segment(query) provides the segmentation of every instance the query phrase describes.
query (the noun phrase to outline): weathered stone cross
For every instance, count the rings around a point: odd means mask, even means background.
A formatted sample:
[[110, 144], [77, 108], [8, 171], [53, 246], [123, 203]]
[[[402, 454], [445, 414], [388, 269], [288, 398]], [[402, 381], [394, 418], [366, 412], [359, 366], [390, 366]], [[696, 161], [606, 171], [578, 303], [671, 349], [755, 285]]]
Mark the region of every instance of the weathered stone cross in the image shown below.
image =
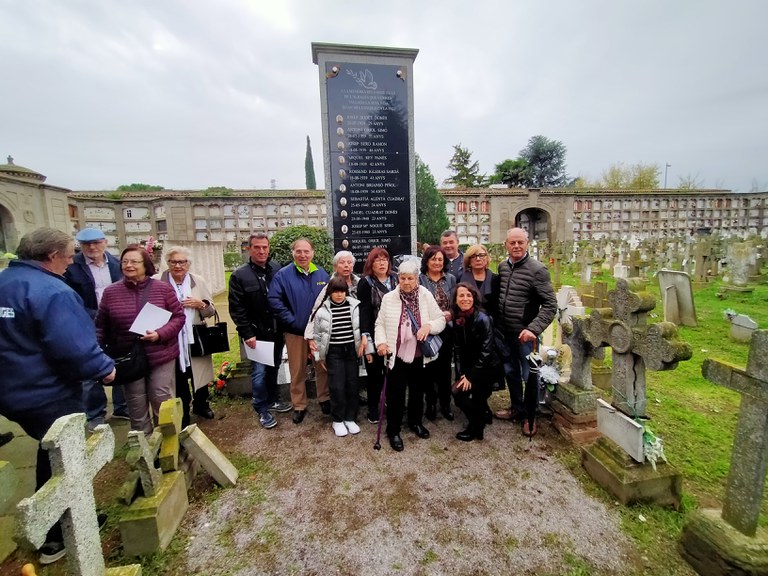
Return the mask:
[[[676, 338], [677, 330], [675, 324], [663, 322], [651, 325], [647, 324], [647, 312], [655, 307], [655, 298], [650, 293], [639, 291], [643, 285], [642, 281], [633, 279], [618, 279], [616, 288], [608, 294], [611, 309], [594, 309], [590, 317], [574, 320], [574, 334], [569, 340], [573, 354], [571, 382], [585, 389], [591, 389], [590, 360], [602, 346], [611, 346], [613, 355], [612, 380], [613, 406], [632, 418], [646, 416], [646, 368], [654, 371], [673, 370], [679, 361], [690, 359], [692, 355], [690, 346]], [[582, 345], [573, 345], [582, 338]]]
[[49, 451], [52, 471], [52, 478], [32, 496], [24, 499], [16, 506], [19, 514], [18, 528], [22, 537], [38, 548], [44, 543], [48, 530], [61, 516], [63, 534], [70, 570], [74, 574], [86, 576], [104, 576], [105, 565], [102, 553], [97, 515], [92, 483], [97, 472], [113, 458], [115, 441], [111, 427], [103, 425], [85, 442], [85, 413], [64, 416], [55, 421], [41, 442], [43, 448]]
[[759, 330], [752, 335], [746, 370], [726, 362], [710, 359], [705, 360], [702, 366], [702, 374], [707, 380], [736, 391], [742, 394], [740, 409], [734, 441], [722, 515], [723, 520], [747, 536], [754, 536], [756, 533], [768, 463], [768, 330]]

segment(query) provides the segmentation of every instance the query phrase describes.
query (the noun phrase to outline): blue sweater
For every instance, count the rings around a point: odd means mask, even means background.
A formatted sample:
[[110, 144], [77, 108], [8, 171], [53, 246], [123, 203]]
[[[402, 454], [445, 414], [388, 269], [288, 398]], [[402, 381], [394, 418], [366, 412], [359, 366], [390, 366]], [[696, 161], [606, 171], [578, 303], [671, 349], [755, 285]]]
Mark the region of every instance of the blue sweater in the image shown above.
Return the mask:
[[288, 333], [303, 336], [316, 299], [319, 293], [324, 290], [329, 280], [329, 274], [323, 269], [311, 264], [309, 274], [302, 273], [295, 263], [291, 263], [278, 271], [274, 276], [270, 285], [268, 295], [269, 306], [282, 329]]
[[63, 278], [42, 268], [39, 263], [30, 261], [13, 261], [0, 275], [0, 390], [0, 413], [12, 420], [17, 413], [27, 413], [64, 400], [82, 401], [81, 381], [102, 378], [111, 372], [114, 365], [112, 360], [102, 352], [96, 341], [94, 324], [85, 309], [82, 300], [65, 282]]

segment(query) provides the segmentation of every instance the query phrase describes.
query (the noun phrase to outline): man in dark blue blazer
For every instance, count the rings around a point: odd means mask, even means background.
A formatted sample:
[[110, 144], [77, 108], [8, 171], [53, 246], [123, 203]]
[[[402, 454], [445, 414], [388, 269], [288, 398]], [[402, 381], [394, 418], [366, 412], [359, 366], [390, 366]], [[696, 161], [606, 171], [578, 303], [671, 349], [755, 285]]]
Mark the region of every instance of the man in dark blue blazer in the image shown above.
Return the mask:
[[[73, 263], [68, 266], [64, 276], [67, 283], [82, 298], [85, 308], [91, 319], [95, 319], [102, 293], [107, 286], [122, 279], [121, 265], [118, 259], [107, 251], [107, 241], [103, 232], [95, 228], [84, 228], [74, 237], [80, 244], [81, 251], [73, 257]], [[89, 429], [93, 430], [97, 425], [105, 423], [107, 404], [107, 398], [103, 385], [95, 381], [84, 381], [83, 386], [83, 397]], [[127, 406], [121, 386], [113, 386], [112, 390], [113, 410], [112, 418], [128, 420]]]

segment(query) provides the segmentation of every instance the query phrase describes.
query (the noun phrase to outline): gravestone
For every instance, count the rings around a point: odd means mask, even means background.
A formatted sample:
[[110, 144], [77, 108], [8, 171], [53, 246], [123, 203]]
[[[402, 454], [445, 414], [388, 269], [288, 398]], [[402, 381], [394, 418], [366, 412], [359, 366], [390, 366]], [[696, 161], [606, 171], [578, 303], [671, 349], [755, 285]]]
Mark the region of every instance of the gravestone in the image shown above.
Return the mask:
[[622, 264], [615, 264], [613, 267], [613, 277], [619, 279], [619, 278], [624, 279], [628, 278], [628, 272], [629, 270], [627, 266]]
[[707, 359], [702, 366], [702, 374], [707, 380], [736, 391], [742, 395], [732, 450], [731, 461], [722, 511], [709, 509], [694, 511], [686, 521], [681, 538], [681, 554], [702, 576], [768, 574], [768, 531], [758, 526], [768, 463], [768, 330], [759, 330], [752, 336], [746, 369], [722, 361]]
[[111, 428], [106, 425], [99, 426], [86, 442], [85, 435], [85, 414], [72, 414], [57, 419], [42, 439], [41, 446], [49, 452], [53, 477], [32, 496], [21, 500], [17, 506], [19, 538], [38, 549], [44, 542], [49, 529], [60, 518], [70, 573], [81, 576], [99, 576], [119, 574], [141, 575], [141, 567], [137, 565], [106, 570], [102, 552], [96, 508], [92, 485], [94, 477], [101, 468], [113, 458], [115, 441]]
[[752, 339], [753, 335], [758, 328], [758, 324], [748, 316], [741, 314], [737, 314], [729, 318], [731, 325], [730, 336], [735, 340], [741, 342], [748, 342]]
[[179, 438], [185, 450], [194, 458], [199, 461], [203, 469], [207, 471], [221, 487], [231, 487], [236, 485], [238, 474], [237, 470], [226, 457], [207, 437], [196, 425], [192, 424], [183, 430]]
[[696, 312], [692, 287], [689, 275], [684, 272], [665, 270], [660, 270], [656, 275], [662, 300], [664, 321], [679, 325], [693, 327], [697, 326]]
[[[679, 361], [690, 359], [692, 352], [689, 345], [677, 339], [677, 328], [669, 322], [647, 325], [647, 314], [656, 306], [655, 298], [647, 292], [639, 291], [645, 284], [641, 279], [618, 280], [616, 288], [609, 293], [611, 309], [594, 309], [591, 316], [576, 324], [571, 346], [573, 355], [571, 382], [586, 386], [591, 375], [591, 358], [599, 348], [610, 346], [612, 350], [612, 401], [609, 408], [599, 408], [598, 427], [605, 436], [592, 445], [582, 449], [582, 464], [592, 477], [625, 504], [647, 500], [679, 507], [681, 495], [681, 475], [668, 464], [661, 464], [656, 471], [636, 453], [631, 455], [619, 445], [642, 443], [642, 427], [633, 429], [626, 425], [626, 421], [646, 418], [645, 370], [673, 370]], [[610, 437], [616, 430], [622, 430], [622, 437]]]
[[319, 71], [327, 206], [330, 234], [333, 239], [334, 251], [349, 250], [356, 256], [356, 269], [359, 273], [372, 247], [383, 246], [392, 254], [416, 254], [415, 159], [413, 109], [413, 64], [419, 50], [411, 49], [312, 43], [312, 57]]
[[159, 463], [163, 472], [167, 472], [178, 470], [179, 460], [179, 451], [180, 447], [179, 436], [183, 414], [182, 401], [178, 398], [164, 401], [161, 405], [160, 412], [158, 418], [158, 426], [162, 433], [162, 440], [159, 453]]
[[747, 242], [738, 242], [730, 245], [728, 249], [728, 255], [729, 285], [726, 289], [736, 291], [747, 292], [752, 290], [748, 287], [750, 266], [755, 261], [755, 254], [752, 244]]

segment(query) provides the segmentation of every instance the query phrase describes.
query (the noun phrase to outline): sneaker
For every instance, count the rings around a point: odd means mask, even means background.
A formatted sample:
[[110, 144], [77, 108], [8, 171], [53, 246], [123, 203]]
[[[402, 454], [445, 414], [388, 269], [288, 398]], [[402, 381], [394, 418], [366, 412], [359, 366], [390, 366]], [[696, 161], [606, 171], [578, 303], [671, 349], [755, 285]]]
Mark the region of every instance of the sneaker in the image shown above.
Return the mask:
[[338, 437], [343, 437], [348, 434], [348, 430], [343, 422], [333, 422], [332, 426], [335, 434]]
[[126, 414], [120, 413], [113, 413], [110, 419], [111, 420], [115, 420], [130, 421], [130, 417]]
[[104, 419], [99, 417], [92, 420], [87, 423], [87, 427], [88, 431], [92, 433], [95, 432], [97, 426], [105, 424], [105, 420]]
[[369, 415], [367, 418], [368, 422], [372, 424], [376, 424], [380, 421], [379, 420], [378, 416]]
[[63, 558], [66, 554], [66, 549], [63, 542], [54, 541], [50, 542], [46, 542], [39, 550], [40, 554], [39, 560], [40, 564], [45, 565], [51, 564]]
[[268, 406], [268, 410], [273, 411], [279, 413], [285, 413], [291, 411], [293, 408], [292, 404], [288, 402], [276, 401]]
[[268, 429], [275, 427], [277, 425], [277, 421], [274, 415], [272, 415], [269, 411], [265, 411], [265, 412], [259, 415], [259, 422], [263, 428]]
[[360, 429], [358, 425], [353, 421], [344, 421], [343, 423], [346, 428], [349, 432], [350, 434], [354, 435], [359, 433]]

